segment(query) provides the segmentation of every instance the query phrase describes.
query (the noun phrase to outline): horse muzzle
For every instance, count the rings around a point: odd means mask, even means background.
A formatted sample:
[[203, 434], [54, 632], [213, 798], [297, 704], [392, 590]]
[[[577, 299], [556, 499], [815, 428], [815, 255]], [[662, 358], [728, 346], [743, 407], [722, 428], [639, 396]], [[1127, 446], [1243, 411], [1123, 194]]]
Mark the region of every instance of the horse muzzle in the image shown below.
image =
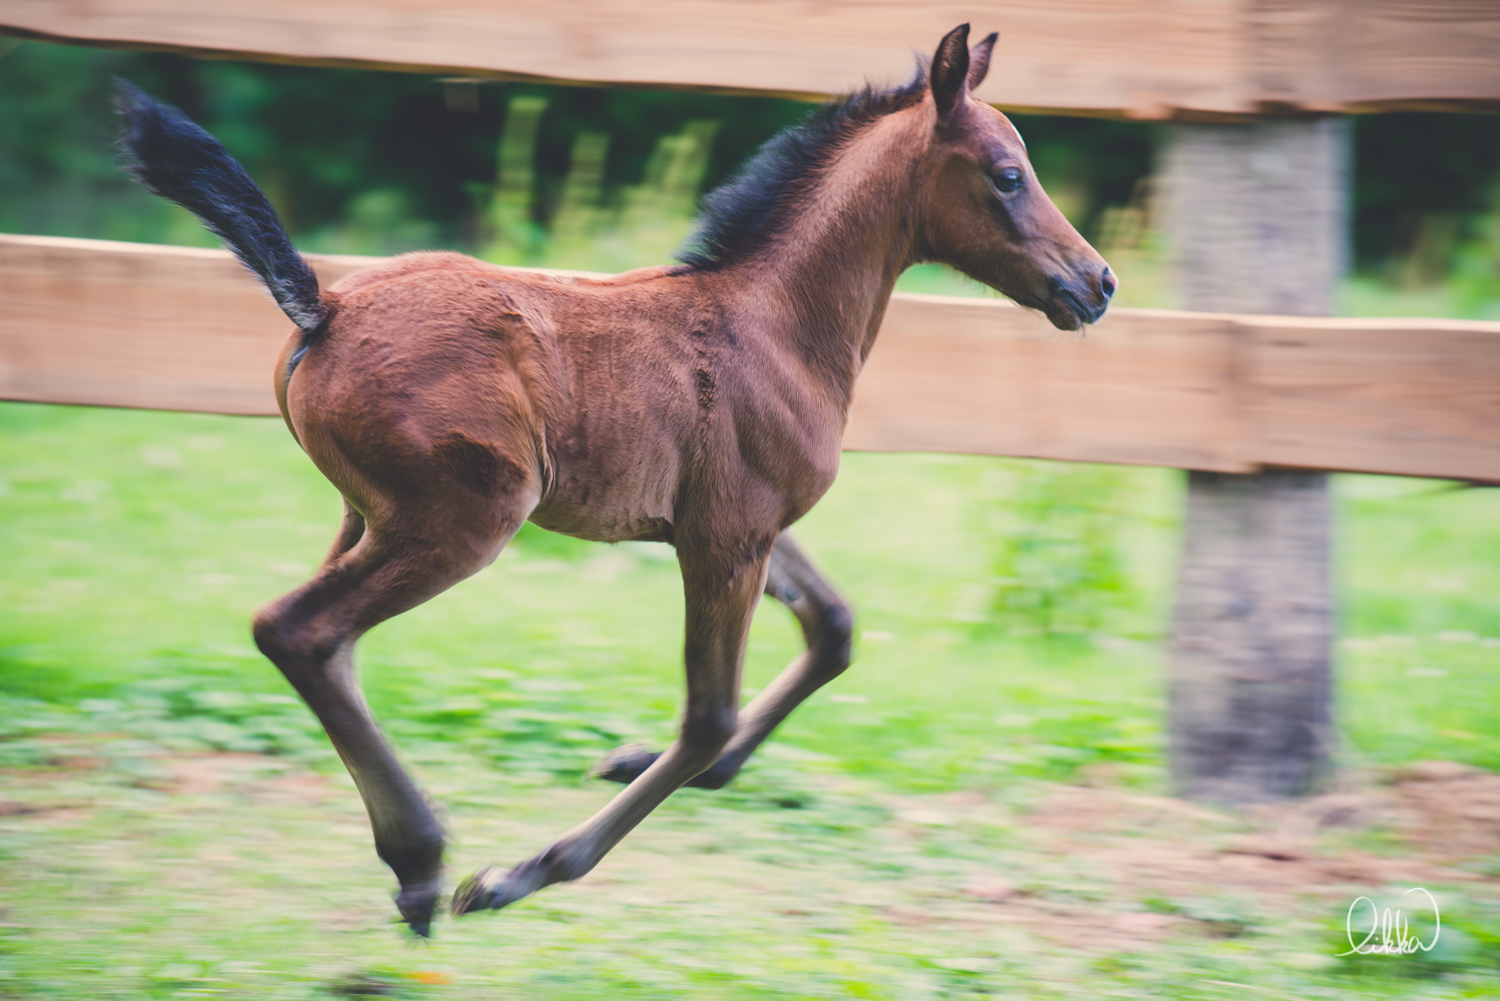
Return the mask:
[[1049, 283], [1048, 303], [1043, 308], [1050, 322], [1059, 329], [1076, 330], [1084, 325], [1096, 322], [1105, 313], [1118, 286], [1118, 281], [1107, 264], [1100, 273], [1088, 280], [1054, 277]]

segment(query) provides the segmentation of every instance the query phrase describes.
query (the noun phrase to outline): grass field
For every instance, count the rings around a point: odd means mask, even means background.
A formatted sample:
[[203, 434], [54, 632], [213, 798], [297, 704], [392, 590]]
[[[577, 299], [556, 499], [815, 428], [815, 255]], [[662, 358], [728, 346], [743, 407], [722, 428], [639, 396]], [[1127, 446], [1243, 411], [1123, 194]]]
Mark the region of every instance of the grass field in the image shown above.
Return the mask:
[[[856, 605], [860, 634], [855, 667], [799, 711], [729, 791], [679, 793], [593, 874], [492, 916], [438, 924], [432, 945], [410, 944], [390, 922], [389, 875], [373, 856], [356, 794], [306, 712], [248, 640], [248, 615], [307, 576], [334, 534], [339, 500], [274, 420], [0, 404], [0, 998], [326, 997], [333, 993], [455, 998], [1500, 997], [1500, 812], [1449, 810], [1496, 796], [1487, 772], [1398, 770], [1424, 758], [1500, 770], [1500, 494], [1425, 481], [1341, 476], [1339, 721], [1347, 781], [1317, 809], [1226, 815], [1164, 799], [1161, 634], [1170, 596], [1181, 474], [949, 456], [848, 454], [838, 483], [799, 532]], [[584, 544], [527, 528], [494, 567], [367, 637], [359, 655], [370, 700], [443, 807], [455, 836], [450, 875], [524, 858], [611, 795], [585, 769], [617, 743], [669, 739], [680, 689], [681, 594], [670, 549]], [[1416, 957], [1338, 960], [1348, 903], [1417, 881], [1443, 900], [1444, 948]], [[755, 621], [746, 685], [758, 688], [797, 651], [792, 619], [768, 602]], [[1263, 838], [1296, 840], [1297, 851], [1259, 851]]]

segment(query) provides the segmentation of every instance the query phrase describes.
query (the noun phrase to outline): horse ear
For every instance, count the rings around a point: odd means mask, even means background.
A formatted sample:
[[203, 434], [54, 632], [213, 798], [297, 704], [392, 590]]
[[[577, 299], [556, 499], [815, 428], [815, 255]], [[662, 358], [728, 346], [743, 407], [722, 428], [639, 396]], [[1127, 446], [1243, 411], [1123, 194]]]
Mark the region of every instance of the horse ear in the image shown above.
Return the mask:
[[971, 91], [977, 88], [983, 81], [987, 75], [993, 50], [998, 38], [998, 32], [992, 32], [969, 49], [969, 68], [967, 76], [968, 87]]
[[952, 30], [942, 39], [933, 58], [930, 75], [930, 85], [940, 116], [946, 115], [956, 106], [966, 89], [970, 58], [967, 42], [969, 25], [965, 23]]

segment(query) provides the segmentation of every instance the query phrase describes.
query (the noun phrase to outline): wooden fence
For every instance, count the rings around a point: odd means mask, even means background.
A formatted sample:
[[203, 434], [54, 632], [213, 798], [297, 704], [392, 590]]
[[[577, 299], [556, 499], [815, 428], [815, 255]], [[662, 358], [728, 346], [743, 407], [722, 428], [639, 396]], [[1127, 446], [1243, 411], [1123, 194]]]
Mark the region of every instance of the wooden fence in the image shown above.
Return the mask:
[[838, 0], [817, 3], [729, 0], [571, 0], [546, 4], [516, 0], [365, 0], [355, 3], [248, 0], [225, 3], [178, 0], [0, 0], [0, 33], [73, 42], [320, 65], [340, 65], [510, 79], [818, 97], [844, 90], [866, 78], [893, 82], [911, 73], [914, 49], [929, 55], [944, 32], [967, 20], [977, 32], [1002, 31], [997, 59], [979, 97], [1005, 108], [1144, 118], [1237, 119], [1268, 110], [1365, 111], [1407, 108], [1470, 110], [1500, 108], [1500, 5], [1484, 0], [1301, 0], [1008, 0], [997, 2]]
[[[1500, 323], [1421, 319], [1326, 319], [1115, 309], [1085, 335], [1058, 333], [1040, 317], [1001, 300], [897, 294], [861, 382], [845, 444], [851, 450], [961, 452], [1244, 472], [1268, 465], [1500, 481]], [[276, 414], [270, 371], [289, 322], [226, 251], [0, 234], [0, 398], [238, 414]], [[311, 256], [312, 264], [325, 285], [380, 260], [375, 257]]]

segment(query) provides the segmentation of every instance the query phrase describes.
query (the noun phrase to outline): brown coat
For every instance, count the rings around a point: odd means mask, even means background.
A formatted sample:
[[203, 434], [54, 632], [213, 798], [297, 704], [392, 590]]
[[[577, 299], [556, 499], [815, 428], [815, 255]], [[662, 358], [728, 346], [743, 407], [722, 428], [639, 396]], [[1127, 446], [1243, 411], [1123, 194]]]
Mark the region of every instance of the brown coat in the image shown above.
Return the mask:
[[[453, 900], [456, 913], [503, 906], [551, 882], [579, 877], [672, 791], [685, 783], [721, 787], [790, 710], [848, 665], [851, 623], [847, 608], [785, 533], [833, 483], [852, 394], [898, 275], [919, 259], [946, 262], [1072, 329], [1099, 317], [1116, 287], [1108, 268], [1039, 189], [1018, 134], [1001, 114], [967, 96], [988, 62], [993, 35], [969, 50], [966, 25], [942, 40], [929, 72], [902, 89], [864, 92], [820, 111], [801, 131], [773, 142], [742, 178], [711, 197], [690, 263], [591, 280], [518, 273], [450, 253], [412, 254], [350, 278], [322, 294], [320, 329], [292, 335], [278, 363], [278, 391], [289, 428], [348, 503], [343, 531], [318, 576], [256, 617], [256, 640], [318, 713], [366, 798], [379, 852], [401, 880], [399, 906], [412, 927], [425, 934], [439, 889], [443, 836], [435, 817], [369, 718], [353, 676], [352, 645], [370, 627], [435, 595], [493, 560], [524, 520], [588, 540], [663, 540], [676, 546], [685, 589], [687, 696], [680, 739], [662, 754], [624, 748], [603, 765], [604, 776], [630, 784], [609, 805], [537, 856], [508, 871], [491, 868], [463, 883]], [[762, 590], [790, 606], [804, 627], [809, 651], [741, 711], [739, 678], [750, 617]]]

